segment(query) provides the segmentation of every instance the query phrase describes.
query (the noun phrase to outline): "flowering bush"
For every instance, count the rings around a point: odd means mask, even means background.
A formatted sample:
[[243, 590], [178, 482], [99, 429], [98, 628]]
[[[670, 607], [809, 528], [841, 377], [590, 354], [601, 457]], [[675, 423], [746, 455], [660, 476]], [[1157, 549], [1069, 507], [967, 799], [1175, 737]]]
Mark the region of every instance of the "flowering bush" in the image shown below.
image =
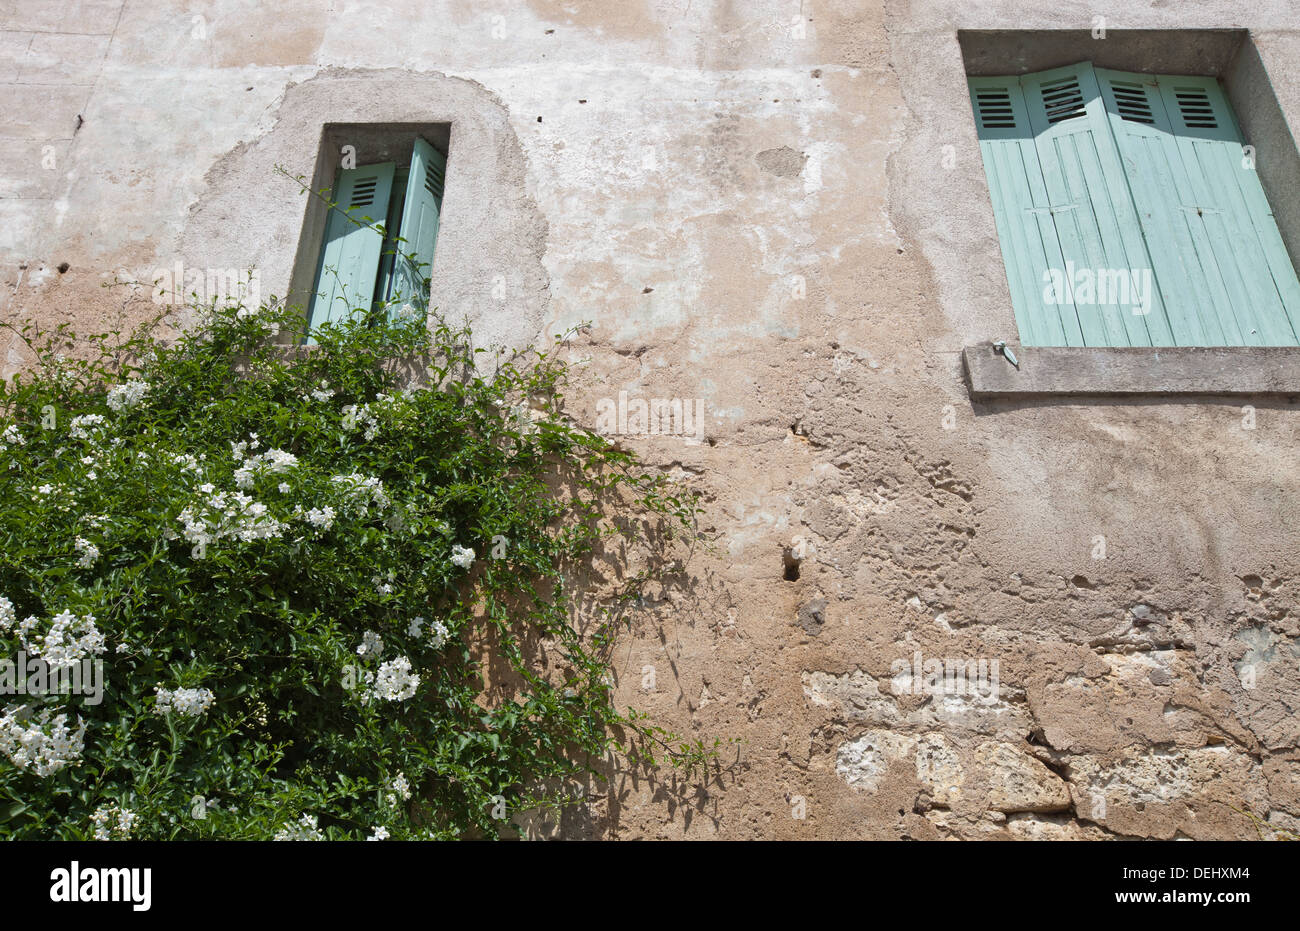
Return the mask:
[[[567, 422], [561, 414], [564, 365], [544, 353], [504, 361], [491, 376], [477, 372], [467, 332], [399, 320], [324, 327], [310, 352], [284, 342], [302, 329], [292, 311], [210, 309], [199, 327], [169, 344], [144, 331], [121, 345], [23, 331], [39, 361], [0, 392], [0, 659], [0, 836], [22, 838], [441, 838], [498, 835], [513, 812], [556, 799], [559, 784], [607, 752], [618, 726], [663, 740], [614, 708], [604, 660], [613, 624], [581, 625], [574, 587], [566, 578], [616, 526], [601, 517], [609, 501], [621, 501], [619, 527], [658, 542], [690, 530], [694, 504], [604, 440]], [[83, 672], [79, 693], [22, 680], [20, 656], [54, 673]], [[59, 349], [96, 347], [91, 359], [64, 359]], [[84, 685], [100, 670], [102, 693], [90, 698]]]

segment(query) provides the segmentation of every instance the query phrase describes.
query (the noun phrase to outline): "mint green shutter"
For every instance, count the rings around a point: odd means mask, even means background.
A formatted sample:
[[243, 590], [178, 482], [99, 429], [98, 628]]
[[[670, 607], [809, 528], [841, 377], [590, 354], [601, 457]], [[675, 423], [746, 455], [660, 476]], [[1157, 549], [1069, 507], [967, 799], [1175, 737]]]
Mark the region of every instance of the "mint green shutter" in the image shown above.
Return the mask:
[[1030, 345], [1061, 345], [1065, 337], [1058, 316], [1041, 312], [1044, 273], [1063, 262], [1050, 212], [1019, 78], [974, 77], [969, 80], [979, 139], [1014, 311], [1022, 343]]
[[1157, 298], [1152, 308], [1138, 305], [1131, 287], [1133, 274], [1149, 273], [1151, 264], [1107, 122], [1106, 111], [1092, 66], [1086, 63], [1021, 77], [1021, 83], [1064, 263], [1060, 270], [1076, 300], [1054, 307], [1039, 299], [1044, 313], [1059, 312], [1068, 345], [1099, 346], [1143, 346], [1152, 344], [1151, 324], [1159, 330], [1164, 315]]
[[333, 197], [335, 204], [329, 213], [309, 319], [313, 327], [325, 322], [343, 320], [355, 309], [370, 310], [373, 302], [383, 238], [372, 224], [383, 224], [387, 213], [395, 167], [392, 161], [340, 171]]
[[429, 300], [425, 281], [430, 277], [436, 242], [445, 177], [446, 157], [418, 136], [415, 141], [399, 233], [392, 286], [389, 298], [397, 307], [406, 302], [423, 309]]
[[[1166, 338], [1163, 309], [1153, 284], [1150, 307], [1136, 306], [1129, 285], [1132, 273], [1151, 269], [1151, 264], [1109, 129], [1103, 103], [1091, 65], [1085, 63], [1020, 77], [970, 79], [981, 143], [1021, 341], [1025, 345], [1076, 346], [1142, 346]], [[1100, 273], [1108, 275], [1106, 291], [1074, 293], [1074, 280], [1091, 275], [1095, 286]], [[1125, 276], [1125, 289], [1116, 295], [1113, 285], [1117, 276]]]
[[1174, 345], [1297, 345], [1300, 315], [1300, 286], [1257, 175], [1245, 157], [1236, 121], [1216, 79], [1207, 77], [1157, 76], [1098, 70], [1125, 171], [1170, 316]]
[[1171, 344], [1180, 346], [1225, 344], [1225, 335], [1208, 297], [1212, 286], [1204, 271], [1209, 249], [1202, 227], [1190, 223], [1183, 209], [1188, 183], [1178, 164], [1180, 160], [1154, 76], [1098, 69], [1098, 75], [1126, 178], [1153, 261], [1153, 267], [1170, 314]]

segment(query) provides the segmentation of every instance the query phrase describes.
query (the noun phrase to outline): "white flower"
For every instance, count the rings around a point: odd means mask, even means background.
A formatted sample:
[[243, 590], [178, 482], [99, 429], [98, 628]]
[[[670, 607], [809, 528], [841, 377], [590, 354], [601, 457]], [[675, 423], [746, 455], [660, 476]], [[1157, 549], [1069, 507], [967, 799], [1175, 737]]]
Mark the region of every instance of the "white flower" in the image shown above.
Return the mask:
[[75, 545], [81, 555], [77, 562], [77, 566], [81, 568], [88, 568], [93, 565], [100, 555], [99, 549], [92, 543], [84, 538], [78, 537], [75, 541]]
[[363, 642], [355, 649], [358, 656], [376, 656], [383, 652], [383, 641], [379, 634], [373, 631], [368, 630], [363, 633]]
[[80, 618], [65, 610], [51, 619], [50, 627], [43, 635], [31, 636], [39, 621], [34, 617], [27, 618], [19, 626], [19, 637], [24, 649], [32, 655], [44, 659], [49, 666], [55, 668], [71, 668], [87, 656], [105, 652], [105, 637], [97, 629], [94, 616], [89, 614]]
[[171, 461], [175, 464], [180, 465], [183, 471], [188, 471], [197, 474], [201, 474], [202, 470], [199, 460], [190, 454], [175, 454], [171, 456]]
[[425, 618], [418, 616], [412, 619], [409, 623], [407, 632], [409, 636], [414, 637], [420, 636], [423, 624], [425, 623]]
[[386, 840], [390, 837], [388, 830], [380, 825], [374, 828], [371, 836], [367, 838], [367, 841], [381, 841]]
[[247, 490], [252, 487], [256, 476], [281, 474], [290, 470], [298, 464], [297, 456], [279, 449], [271, 449], [263, 453], [247, 458], [234, 473], [234, 481], [239, 488]]
[[336, 513], [332, 507], [327, 506], [322, 509], [313, 508], [305, 513], [304, 519], [313, 526], [323, 530], [327, 530], [331, 528], [336, 517]]
[[360, 427], [364, 428], [364, 438], [368, 441], [374, 439], [378, 431], [378, 421], [368, 404], [362, 405], [349, 404], [343, 407], [341, 425], [344, 431], [350, 433], [356, 431]]
[[116, 805], [100, 806], [92, 816], [91, 820], [94, 827], [94, 840], [104, 841], [129, 838], [137, 817], [136, 813], [128, 809], [120, 808]]
[[281, 482], [277, 487], [277, 489], [280, 493], [285, 494], [290, 493], [291, 487], [287, 482]]
[[137, 406], [149, 392], [150, 386], [147, 382], [139, 380], [130, 380], [123, 384], [114, 386], [108, 390], [106, 401], [110, 409], [117, 413]]
[[313, 399], [319, 402], [324, 402], [330, 400], [335, 393], [334, 389], [331, 389], [326, 381], [322, 380], [319, 384], [318, 388], [312, 390], [310, 394]]
[[13, 604], [6, 598], [0, 595], [0, 630], [7, 631], [11, 629], [16, 619], [16, 615]]
[[155, 686], [156, 700], [154, 710], [155, 714], [164, 715], [174, 712], [181, 717], [196, 717], [207, 711], [211, 706], [215, 697], [212, 691], [205, 689], [182, 688], [170, 690]]
[[392, 594], [395, 589], [394, 585], [392, 584], [395, 579], [395, 573], [390, 570], [386, 581], [384, 577], [377, 575], [372, 577], [371, 582], [378, 594], [383, 595]]
[[430, 645], [435, 649], [441, 649], [446, 643], [449, 638], [450, 634], [449, 628], [440, 620], [436, 620], [430, 625], [429, 634]]
[[261, 454], [258, 458], [265, 466], [267, 470], [274, 474], [283, 473], [299, 464], [296, 456], [286, 451], [276, 448], [272, 448]]
[[411, 787], [404, 774], [398, 773], [390, 782], [385, 793], [385, 799], [388, 805], [396, 805], [401, 801], [406, 801], [410, 799], [412, 794]]
[[71, 420], [69, 431], [71, 436], [78, 439], [87, 440], [91, 438], [91, 432], [99, 430], [104, 422], [103, 415], [89, 414], [75, 417]]
[[323, 840], [324, 836], [317, 826], [318, 820], [316, 816], [304, 814], [297, 823], [288, 823], [272, 837], [276, 841], [316, 841]]
[[26, 441], [19, 430], [17, 424], [10, 424], [0, 435], [0, 446], [18, 446], [25, 445]]
[[367, 700], [374, 698], [389, 701], [398, 701], [413, 698], [420, 681], [420, 676], [411, 673], [411, 662], [406, 656], [400, 656], [392, 660], [382, 663], [375, 677], [371, 692], [366, 696]]
[[355, 472], [348, 475], [336, 475], [331, 478], [331, 482], [339, 487], [347, 503], [355, 507], [363, 514], [368, 513], [369, 506], [372, 502], [381, 512], [392, 503], [384, 489], [381, 481], [375, 477], [367, 477]]
[[37, 487], [37, 492], [41, 495], [48, 495], [52, 493], [54, 489], [52, 485], [48, 484], [44, 484], [38, 488]]
[[205, 546], [225, 537], [233, 537], [244, 542], [275, 537], [285, 531], [286, 525], [268, 515], [266, 506], [240, 492], [228, 493], [215, 491], [212, 485], [206, 484], [199, 489], [206, 497], [186, 506], [176, 518], [183, 526], [182, 534], [190, 544]]
[[471, 566], [475, 559], [475, 554], [474, 550], [457, 545], [453, 545], [452, 551], [451, 560], [455, 565], [463, 569], [467, 569]]
[[44, 709], [34, 717], [25, 705], [5, 709], [0, 718], [0, 750], [18, 770], [31, 768], [39, 777], [49, 776], [78, 761], [83, 750], [86, 725], [78, 718], [79, 729], [72, 731], [67, 727], [67, 714], [61, 713], [51, 718], [49, 709]]

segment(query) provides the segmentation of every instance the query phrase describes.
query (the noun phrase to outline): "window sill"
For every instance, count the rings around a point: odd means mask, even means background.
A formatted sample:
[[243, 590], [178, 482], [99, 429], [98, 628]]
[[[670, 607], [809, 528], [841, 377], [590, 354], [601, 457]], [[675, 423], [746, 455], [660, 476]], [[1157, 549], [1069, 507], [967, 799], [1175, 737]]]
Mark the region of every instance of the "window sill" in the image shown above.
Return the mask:
[[963, 348], [962, 357], [966, 380], [972, 400], [1077, 395], [1207, 395], [1300, 396], [1300, 347], [1208, 347], [1140, 348], [1010, 347], [1020, 365], [1016, 368], [988, 342]]

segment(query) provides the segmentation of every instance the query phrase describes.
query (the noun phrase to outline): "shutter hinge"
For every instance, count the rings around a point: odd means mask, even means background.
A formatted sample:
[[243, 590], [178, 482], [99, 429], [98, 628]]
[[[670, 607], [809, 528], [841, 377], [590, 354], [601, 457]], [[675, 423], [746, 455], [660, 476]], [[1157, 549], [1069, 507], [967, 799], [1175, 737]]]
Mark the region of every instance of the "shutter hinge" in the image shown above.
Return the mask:
[[1079, 204], [1069, 204], [1067, 205], [1059, 205], [1043, 207], [1037, 207], [1025, 208], [1027, 213], [1036, 214], [1043, 214], [1054, 215], [1058, 213], [1077, 209]]

